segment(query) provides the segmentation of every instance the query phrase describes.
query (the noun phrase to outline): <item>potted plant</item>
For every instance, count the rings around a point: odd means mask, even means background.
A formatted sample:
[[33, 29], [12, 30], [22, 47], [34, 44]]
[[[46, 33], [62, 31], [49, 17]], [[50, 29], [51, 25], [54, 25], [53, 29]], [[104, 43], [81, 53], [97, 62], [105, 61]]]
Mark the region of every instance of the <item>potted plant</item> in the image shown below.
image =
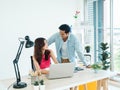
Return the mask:
[[34, 90], [39, 90], [39, 83], [40, 82], [36, 81], [35, 80], [34, 84], [33, 88], [34, 86]]
[[86, 53], [89, 53], [90, 51], [90, 46], [85, 46]]
[[110, 66], [110, 58], [109, 60], [110, 56], [110, 52], [108, 52], [108, 47], [109, 49], [108, 44], [109, 43], [102, 43], [104, 42], [100, 43], [100, 50], [101, 48], [100, 52], [100, 56], [99, 57], [102, 62], [103, 67], [102, 68], [103, 70], [107, 70]]
[[97, 73], [99, 69], [100, 70], [102, 67], [101, 63], [95, 62], [97, 63], [92, 64], [91, 67], [92, 68], [94, 69], [95, 73]]
[[33, 72], [35, 71], [30, 71], [29, 74], [31, 78], [31, 84], [33, 85], [35, 82], [36, 81], [38, 80], [38, 76], [37, 71]]
[[45, 90], [45, 86], [43, 78], [42, 80], [40, 80], [39, 84], [40, 82], [40, 90]]

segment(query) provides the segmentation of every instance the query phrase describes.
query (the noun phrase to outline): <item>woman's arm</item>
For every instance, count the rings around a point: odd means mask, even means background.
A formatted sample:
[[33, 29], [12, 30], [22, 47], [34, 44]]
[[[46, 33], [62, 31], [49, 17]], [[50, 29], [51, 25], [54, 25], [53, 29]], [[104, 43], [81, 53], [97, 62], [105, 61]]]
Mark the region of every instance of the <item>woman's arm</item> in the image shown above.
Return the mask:
[[55, 64], [59, 63], [58, 62], [52, 50], [48, 49], [50, 50], [50, 55]]
[[40, 74], [41, 74], [41, 70], [39, 65], [37, 61], [34, 56], [31, 57], [34, 59], [32, 59], [37, 73]]
[[48, 74], [49, 72], [49, 70], [41, 69], [41, 73], [44, 74]]

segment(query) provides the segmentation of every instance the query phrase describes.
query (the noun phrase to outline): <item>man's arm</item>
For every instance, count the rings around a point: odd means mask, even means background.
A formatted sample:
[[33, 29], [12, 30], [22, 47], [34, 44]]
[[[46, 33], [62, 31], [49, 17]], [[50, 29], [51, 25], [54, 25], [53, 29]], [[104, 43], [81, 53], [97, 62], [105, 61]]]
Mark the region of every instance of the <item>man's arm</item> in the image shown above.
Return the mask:
[[85, 66], [88, 66], [86, 59], [85, 61], [83, 50], [81, 45], [77, 38], [75, 40], [75, 49], [77, 54], [79, 58], [83, 63]]
[[48, 43], [48, 45], [50, 45], [55, 42], [56, 33], [54, 34], [50, 37], [49, 37], [47, 41]]

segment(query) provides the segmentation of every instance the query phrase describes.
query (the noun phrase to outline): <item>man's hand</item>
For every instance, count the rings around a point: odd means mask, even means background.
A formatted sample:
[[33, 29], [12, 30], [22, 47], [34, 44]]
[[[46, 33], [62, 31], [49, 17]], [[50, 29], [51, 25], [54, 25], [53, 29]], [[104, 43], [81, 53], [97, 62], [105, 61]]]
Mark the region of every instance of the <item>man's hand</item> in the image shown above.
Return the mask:
[[91, 68], [91, 65], [87, 65], [86, 68]]

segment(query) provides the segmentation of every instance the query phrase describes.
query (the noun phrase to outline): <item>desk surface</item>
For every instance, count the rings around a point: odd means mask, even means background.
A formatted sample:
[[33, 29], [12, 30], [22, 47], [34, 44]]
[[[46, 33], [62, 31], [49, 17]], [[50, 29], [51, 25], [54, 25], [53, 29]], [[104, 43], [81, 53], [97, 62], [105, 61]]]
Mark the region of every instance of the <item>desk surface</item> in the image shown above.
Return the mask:
[[[45, 90], [61, 90], [69, 88], [75, 86], [83, 84], [94, 81], [104, 79], [104, 78], [108, 78], [112, 76], [116, 75], [116, 73], [108, 71], [101, 70], [97, 73], [94, 73], [94, 71], [90, 69], [85, 69], [85, 70], [77, 72], [78, 73], [74, 73], [74, 76], [70, 78], [65, 78], [59, 79], [49, 80], [45, 77], [41, 77], [44, 78], [45, 82], [46, 88]], [[31, 85], [31, 81], [30, 77], [26, 76], [27, 77], [22, 77], [22, 80], [20, 80], [27, 83], [27, 87], [25, 88], [19, 90], [32, 90], [33, 90], [33, 86]], [[1, 80], [0, 82], [3, 86], [4, 84], [4, 87], [8, 88], [14, 81], [15, 83], [15, 79], [9, 79], [5, 80]], [[19, 89], [13, 89], [12, 85], [9, 90], [17, 90]]]

